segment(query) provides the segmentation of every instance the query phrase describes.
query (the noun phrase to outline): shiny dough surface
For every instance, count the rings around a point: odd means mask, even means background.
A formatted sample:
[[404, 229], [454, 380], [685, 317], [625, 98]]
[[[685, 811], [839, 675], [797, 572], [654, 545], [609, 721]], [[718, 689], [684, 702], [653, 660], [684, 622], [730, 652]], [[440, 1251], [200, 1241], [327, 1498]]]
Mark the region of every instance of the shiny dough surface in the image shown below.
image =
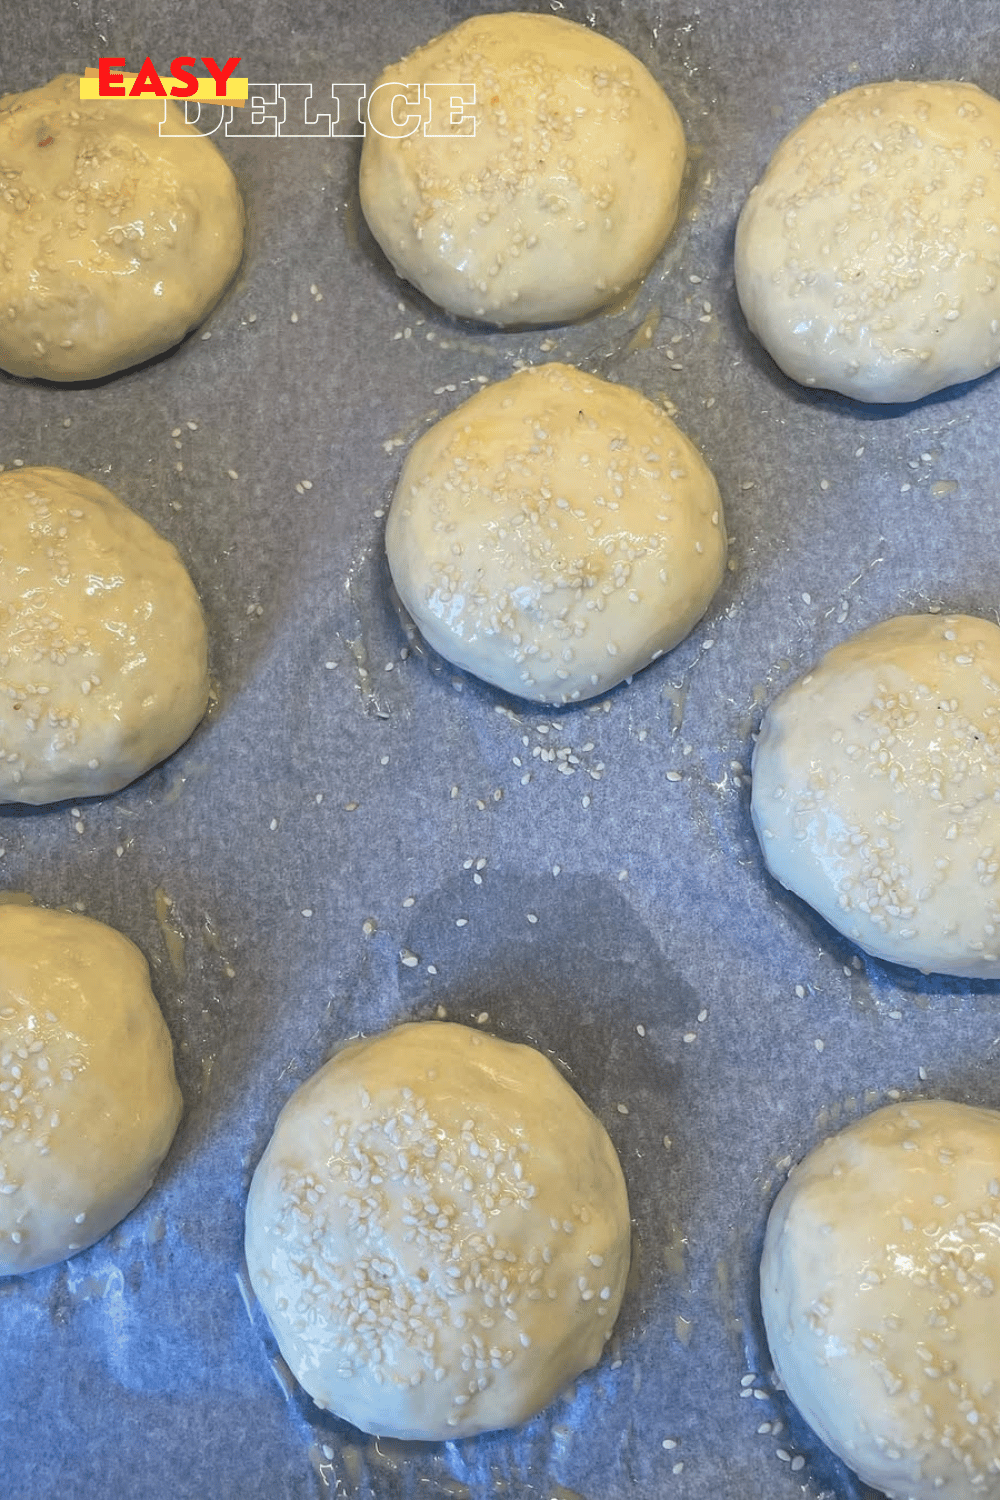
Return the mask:
[[693, 445], [660, 408], [629, 387], [615, 385], [563, 364], [549, 364], [520, 372], [483, 390], [434, 426], [414, 444], [402, 471], [389, 512], [385, 537], [391, 574], [399, 596], [426, 640], [447, 659], [508, 692], [539, 702], [558, 704], [588, 699], [612, 687], [679, 643], [705, 612], [725, 572], [726, 542], [722, 505], [713, 475]]
[[[686, 151], [683, 129], [674, 106], [642, 63], [617, 43], [577, 23], [553, 16], [514, 12], [473, 17], [386, 70], [377, 82], [430, 86], [435, 102], [411, 136], [384, 138], [392, 92], [377, 95], [363, 149], [360, 178], [361, 203], [369, 226], [397, 272], [449, 312], [501, 326], [577, 320], [615, 300], [645, 275], [676, 222]], [[476, 99], [461, 106], [452, 125], [443, 84], [474, 87]], [[399, 121], [418, 111], [400, 100], [394, 107]]]
[[300, 1088], [284, 1108], [251, 1185], [246, 1218], [246, 1252], [251, 1281], [291, 1371], [317, 1403], [373, 1434], [430, 1440], [459, 1438], [525, 1421], [600, 1357], [621, 1303], [630, 1257], [630, 1220], [625, 1184], [614, 1148], [602, 1125], [541, 1053], [453, 1023], [412, 1023], [346, 1047]]
[[0, 904], [0, 1275], [29, 1272], [64, 1259], [93, 1244], [126, 1216], [147, 1192], [173, 1138], [181, 1114], [181, 1097], [174, 1072], [172, 1042], [150, 986], [147, 962], [130, 940], [104, 924], [80, 915], [17, 904]]
[[106, 793], [126, 785], [175, 750], [192, 733], [208, 702], [207, 636], [203, 612], [190, 577], [175, 548], [109, 490], [81, 476], [56, 468], [22, 468], [0, 473], [0, 802], [42, 803]]
[[735, 250], [737, 289], [747, 322], [779, 366], [793, 379], [870, 402], [910, 402], [953, 384], [978, 377], [1000, 365], [1000, 193], [996, 182], [1000, 153], [1000, 102], [970, 83], [908, 80], [866, 85], [833, 97], [812, 113], [779, 146], [740, 215]]
[[791, 1399], [816, 1432], [867, 1484], [895, 1500], [995, 1500], [1000, 1494], [1000, 1416], [997, 1405], [997, 1349], [1000, 1344], [1000, 1113], [945, 1101], [917, 1100], [880, 1109], [820, 1144], [794, 1169], [775, 1202], [768, 1222], [761, 1266], [762, 1309], [775, 1368]]
[[0, 367], [15, 375], [58, 381], [88, 381], [134, 365], [172, 347], [209, 313], [236, 272], [243, 253], [244, 209], [233, 173], [213, 142], [185, 123], [182, 109], [167, 102], [170, 135], [159, 135], [164, 101], [80, 100], [78, 76], [66, 74], [37, 89], [0, 98]]
[[925, 971], [976, 978], [1000, 978], [1000, 630], [994, 622], [970, 616], [921, 615], [895, 617], [856, 635], [828, 652], [814, 669], [782, 693], [766, 711], [754, 753], [751, 812], [766, 863], [774, 876], [868, 953]]

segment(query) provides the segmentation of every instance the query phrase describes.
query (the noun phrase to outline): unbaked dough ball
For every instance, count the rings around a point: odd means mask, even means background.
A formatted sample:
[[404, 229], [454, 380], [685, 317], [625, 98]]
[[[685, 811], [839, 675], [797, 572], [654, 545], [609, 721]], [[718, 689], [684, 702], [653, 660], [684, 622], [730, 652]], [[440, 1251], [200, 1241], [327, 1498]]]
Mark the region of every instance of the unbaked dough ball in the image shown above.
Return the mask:
[[175, 750], [191, 733], [205, 711], [208, 698], [207, 639], [202, 610], [191, 580], [174, 547], [105, 487], [57, 468], [26, 468], [0, 473], [0, 801], [38, 804], [111, 792], [130, 782]]
[[869, 402], [910, 402], [957, 382], [976, 378], [1000, 365], [1000, 193], [996, 160], [1000, 149], [1000, 103], [970, 83], [898, 81], [856, 88], [827, 100], [783, 141], [743, 209], [736, 236], [736, 279], [739, 298], [749, 326], [785, 373], [806, 385], [826, 387]]
[[[612, 302], [644, 276], [675, 224], [686, 151], [683, 130], [674, 107], [645, 67], [620, 45], [574, 22], [548, 15], [512, 13], [472, 17], [387, 70], [377, 83], [419, 86], [422, 108], [373, 90], [361, 164], [361, 205], [370, 228], [396, 271], [450, 313], [502, 326], [576, 320]], [[448, 84], [475, 88], [475, 101], [450, 109]], [[393, 107], [397, 123], [421, 117], [414, 133], [400, 138], [388, 114]]]
[[1000, 978], [1000, 628], [976, 617], [927, 615], [896, 617], [864, 631], [827, 653], [811, 672], [783, 692], [766, 711], [753, 757], [752, 817], [771, 874], [870, 954], [926, 971], [970, 977]]
[[704, 613], [726, 569], [726, 539], [720, 497], [713, 476], [693, 445], [659, 407], [636, 392], [560, 364], [547, 364], [487, 387], [421, 436], [406, 460], [388, 515], [386, 537], [389, 564], [396, 591], [423, 635], [440, 654], [486, 681], [527, 699], [557, 705], [589, 698], [616, 685], [680, 642]]
[[95, 1243], [133, 1209], [147, 1192], [173, 1138], [183, 1103], [175, 1078], [171, 1040], [151, 988], [146, 960], [128, 939], [101, 923], [79, 915], [16, 904], [0, 904], [0, 1275], [29, 1272], [64, 1259]]
[[827, 1445], [866, 1483], [896, 1500], [995, 1500], [1000, 1493], [1000, 1413], [997, 1401], [997, 1350], [1000, 1345], [1000, 1113], [943, 1101], [915, 1101], [878, 1110], [822, 1143], [793, 1171], [774, 1204], [767, 1226], [761, 1269], [762, 1310], [774, 1366], [792, 1401]]
[[164, 101], [80, 100], [78, 75], [61, 75], [42, 88], [0, 98], [0, 367], [16, 375], [59, 381], [91, 380], [139, 363], [173, 346], [208, 314], [235, 273], [243, 254], [244, 207], [232, 173], [213, 143], [184, 122], [183, 111], [174, 103], [167, 104], [170, 136], [159, 136]]
[[630, 1256], [630, 1223], [625, 1184], [614, 1149], [603, 1127], [547, 1059], [534, 1050], [451, 1023], [416, 1023], [347, 1046], [296, 1092], [285, 1107], [252, 1181], [246, 1216], [246, 1255], [251, 1281], [290, 1369], [316, 1402], [367, 1432], [401, 1438], [449, 1440], [526, 1421], [600, 1357], [622, 1300]]

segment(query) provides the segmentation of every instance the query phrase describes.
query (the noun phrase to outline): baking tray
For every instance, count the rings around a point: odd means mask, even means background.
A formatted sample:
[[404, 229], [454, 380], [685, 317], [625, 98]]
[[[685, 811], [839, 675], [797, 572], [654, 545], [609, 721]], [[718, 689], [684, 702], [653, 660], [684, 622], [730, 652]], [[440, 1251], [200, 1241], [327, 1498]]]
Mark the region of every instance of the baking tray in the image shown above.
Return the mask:
[[[773, 1391], [754, 1283], [766, 1212], [788, 1165], [830, 1129], [894, 1095], [935, 1094], [999, 1107], [997, 986], [920, 977], [863, 957], [766, 877], [749, 822], [747, 767], [762, 706], [836, 640], [894, 612], [937, 608], [995, 615], [999, 383], [992, 377], [907, 408], [869, 408], [788, 383], [746, 332], [733, 292], [732, 237], [740, 205], [781, 136], [827, 95], [870, 79], [957, 77], [1000, 92], [998, 41], [988, 6], [929, 3], [627, 3], [555, 7], [629, 46], [658, 76], [683, 116], [691, 158], [679, 228], [633, 302], [578, 326], [509, 334], [455, 325], [396, 279], [366, 232], [357, 202], [358, 142], [341, 139], [221, 139], [248, 203], [249, 247], [239, 279], [203, 328], [165, 358], [94, 386], [62, 388], [0, 378], [0, 463], [60, 464], [108, 484], [179, 546], [210, 620], [215, 701], [205, 722], [171, 761], [112, 798], [0, 813], [0, 886], [112, 922], [144, 950], [175, 1042], [186, 1113], [153, 1192], [112, 1236], [60, 1268], [0, 1283], [0, 1493], [8, 1500], [60, 1497], [489, 1497], [784, 1500], [863, 1493]], [[444, 1446], [373, 1442], [315, 1407], [291, 1384], [247, 1291], [240, 1258], [246, 1184], [283, 1101], [346, 1035], [440, 1012], [549, 1051], [611, 1132], [628, 1178], [635, 1226], [635, 1268], [613, 1343], [600, 1367], [524, 1429]], [[411, 647], [390, 597], [382, 549], [383, 515], [408, 442], [487, 380], [548, 358], [565, 359], [663, 400], [715, 470], [728, 514], [732, 569], [703, 622], [669, 657], [592, 705], [547, 712], [504, 697]], [[5, 89], [23, 89], [109, 56], [239, 55], [251, 81], [313, 83], [317, 109], [333, 82], [360, 81], [476, 9], [463, 0], [263, 6], [76, 4], [7, 8], [0, 54]]]

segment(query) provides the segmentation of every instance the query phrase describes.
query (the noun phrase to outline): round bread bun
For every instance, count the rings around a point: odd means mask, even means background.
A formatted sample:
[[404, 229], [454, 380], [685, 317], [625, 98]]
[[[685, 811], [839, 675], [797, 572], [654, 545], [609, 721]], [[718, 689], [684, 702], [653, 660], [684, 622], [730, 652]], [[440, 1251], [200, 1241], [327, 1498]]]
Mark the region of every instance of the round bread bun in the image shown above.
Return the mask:
[[590, 698], [614, 686], [676, 645], [704, 614], [726, 570], [726, 538], [720, 497], [714, 478], [695, 448], [660, 408], [634, 391], [561, 364], [548, 364], [486, 387], [424, 434], [411, 448], [388, 513], [386, 541], [390, 572], [400, 598], [427, 641], [447, 659], [506, 691], [537, 702], [563, 704]]
[[1000, 1492], [1000, 1418], [997, 1407], [997, 1352], [1000, 1330], [1000, 1113], [944, 1101], [916, 1101], [880, 1109], [822, 1143], [796, 1167], [776, 1199], [767, 1224], [760, 1277], [762, 1311], [774, 1367], [790, 1398], [819, 1436], [867, 1484], [894, 1500], [993, 1500]]
[[958, 382], [976, 378], [1000, 365], [1000, 193], [995, 155], [1000, 144], [1000, 102], [969, 83], [905, 81], [858, 87], [825, 102], [782, 142], [741, 212], [736, 239], [736, 285], [748, 325], [784, 372], [804, 385], [825, 387], [866, 402], [910, 402]]
[[192, 582], [174, 547], [106, 488], [93, 481], [57, 468], [25, 468], [0, 473], [0, 801], [37, 804], [107, 793], [126, 785], [175, 750], [191, 733], [206, 709], [209, 689], [205, 621]]
[[[675, 224], [686, 151], [683, 129], [674, 107], [646, 68], [620, 45], [576, 23], [548, 15], [515, 12], [472, 17], [386, 70], [376, 84], [419, 87], [421, 105], [394, 98], [394, 87], [372, 92], [360, 171], [361, 206], [369, 226], [397, 273], [450, 313], [495, 325], [530, 325], [578, 320], [619, 298], [645, 275]], [[474, 99], [450, 110], [448, 84], [475, 89]], [[414, 134], [399, 135], [417, 120]]]
[[289, 1367], [314, 1401], [367, 1432], [396, 1438], [450, 1440], [521, 1423], [542, 1409], [567, 1384], [598, 1361], [619, 1309], [630, 1259], [629, 1207], [621, 1167], [606, 1131], [547, 1059], [530, 1047], [508, 1043], [455, 1023], [412, 1023], [346, 1047], [297, 1090], [285, 1107], [251, 1184], [246, 1219], [246, 1253], [250, 1279]]
[[78, 76], [66, 74], [37, 89], [0, 98], [0, 160], [4, 185], [0, 197], [0, 367], [15, 375], [57, 381], [88, 381], [130, 367], [170, 348], [207, 316], [236, 272], [243, 252], [244, 212], [233, 174], [213, 143], [185, 122], [182, 108], [166, 103], [168, 136], [158, 134], [165, 101], [80, 100]]
[[975, 616], [899, 616], [864, 631], [828, 652], [811, 672], [787, 689], [766, 711], [753, 757], [751, 814], [768, 868], [781, 883], [799, 895], [848, 938], [873, 955], [925, 971], [974, 978], [1000, 978], [1000, 628]]
[[183, 1106], [174, 1071], [171, 1040], [151, 988], [146, 960], [128, 939], [102, 923], [79, 915], [18, 904], [0, 904], [0, 1275], [26, 1273], [63, 1260], [99, 1240], [134, 1208], [148, 1190], [174, 1136]]

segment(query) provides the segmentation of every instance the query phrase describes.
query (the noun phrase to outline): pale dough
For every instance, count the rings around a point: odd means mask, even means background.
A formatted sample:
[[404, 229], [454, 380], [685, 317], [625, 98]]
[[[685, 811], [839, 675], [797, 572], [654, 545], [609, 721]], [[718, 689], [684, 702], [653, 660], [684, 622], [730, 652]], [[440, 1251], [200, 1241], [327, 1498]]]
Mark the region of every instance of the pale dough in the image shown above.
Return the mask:
[[98, 483], [56, 468], [21, 468], [0, 475], [0, 802], [44, 803], [117, 791], [171, 753], [188, 737], [204, 713], [208, 698], [207, 636], [201, 607], [189, 576], [174, 547], [113, 494]]
[[780, 367], [793, 379], [871, 402], [907, 402], [1000, 366], [1000, 103], [970, 83], [900, 81], [855, 88], [826, 101], [783, 141], [743, 208], [736, 236], [736, 282], [746, 321]]
[[79, 915], [16, 904], [0, 904], [0, 1275], [29, 1272], [64, 1259], [96, 1242], [133, 1209], [149, 1189], [176, 1131], [182, 1103], [175, 1076], [171, 1040], [151, 988], [146, 960], [128, 939], [101, 923]]
[[752, 815], [767, 865], [779, 881], [803, 898], [845, 935], [876, 956], [930, 972], [983, 978], [1000, 976], [1000, 628], [975, 616], [899, 616], [862, 632], [830, 651], [810, 673], [782, 693], [766, 712], [753, 757]]
[[16, 375], [59, 381], [91, 380], [131, 366], [167, 350], [204, 319], [236, 272], [243, 252], [244, 212], [234, 176], [214, 144], [185, 122], [182, 109], [169, 102], [169, 129], [180, 134], [159, 136], [164, 101], [80, 100], [77, 75], [61, 75], [42, 88], [0, 98], [0, 367]]
[[448, 1441], [522, 1422], [544, 1407], [564, 1386], [599, 1360], [622, 1300], [630, 1256], [630, 1214], [621, 1167], [606, 1131], [547, 1059], [530, 1047], [507, 1043], [461, 1025], [432, 1022], [405, 1025], [342, 1050], [291, 1097], [252, 1180], [246, 1216], [246, 1255], [251, 1281], [291, 1371], [317, 1403], [371, 1434]]
[[[392, 94], [375, 95], [361, 159], [360, 198], [368, 225], [397, 272], [446, 310], [464, 317], [505, 326], [576, 320], [614, 301], [644, 276], [675, 223], [687, 147], [676, 110], [646, 68], [623, 47], [579, 24], [548, 15], [509, 13], [471, 18], [385, 71], [377, 82], [432, 86], [432, 107], [423, 101], [420, 126], [406, 138], [384, 138]], [[468, 124], [450, 122], [447, 97], [435, 99], [433, 84], [473, 85], [476, 99], [455, 112], [474, 121], [474, 135], [465, 135]], [[400, 101], [395, 108], [398, 121], [418, 110]]]
[[557, 704], [579, 701], [607, 690], [676, 645], [703, 615], [725, 572], [726, 540], [721, 502], [713, 476], [695, 448], [663, 411], [636, 391], [559, 364], [546, 364], [487, 387], [420, 437], [407, 458], [388, 515], [386, 538], [389, 565], [397, 592], [425, 638], [447, 659], [504, 690], [535, 701]]
[[819, 1145], [792, 1173], [774, 1204], [767, 1226], [761, 1269], [761, 1305], [775, 1369], [795, 1405], [827, 1445], [869, 1485], [895, 1500], [996, 1500], [1000, 1493], [1000, 1412], [997, 1401], [1000, 1336], [1000, 1113], [943, 1101], [915, 1101], [878, 1110]]

